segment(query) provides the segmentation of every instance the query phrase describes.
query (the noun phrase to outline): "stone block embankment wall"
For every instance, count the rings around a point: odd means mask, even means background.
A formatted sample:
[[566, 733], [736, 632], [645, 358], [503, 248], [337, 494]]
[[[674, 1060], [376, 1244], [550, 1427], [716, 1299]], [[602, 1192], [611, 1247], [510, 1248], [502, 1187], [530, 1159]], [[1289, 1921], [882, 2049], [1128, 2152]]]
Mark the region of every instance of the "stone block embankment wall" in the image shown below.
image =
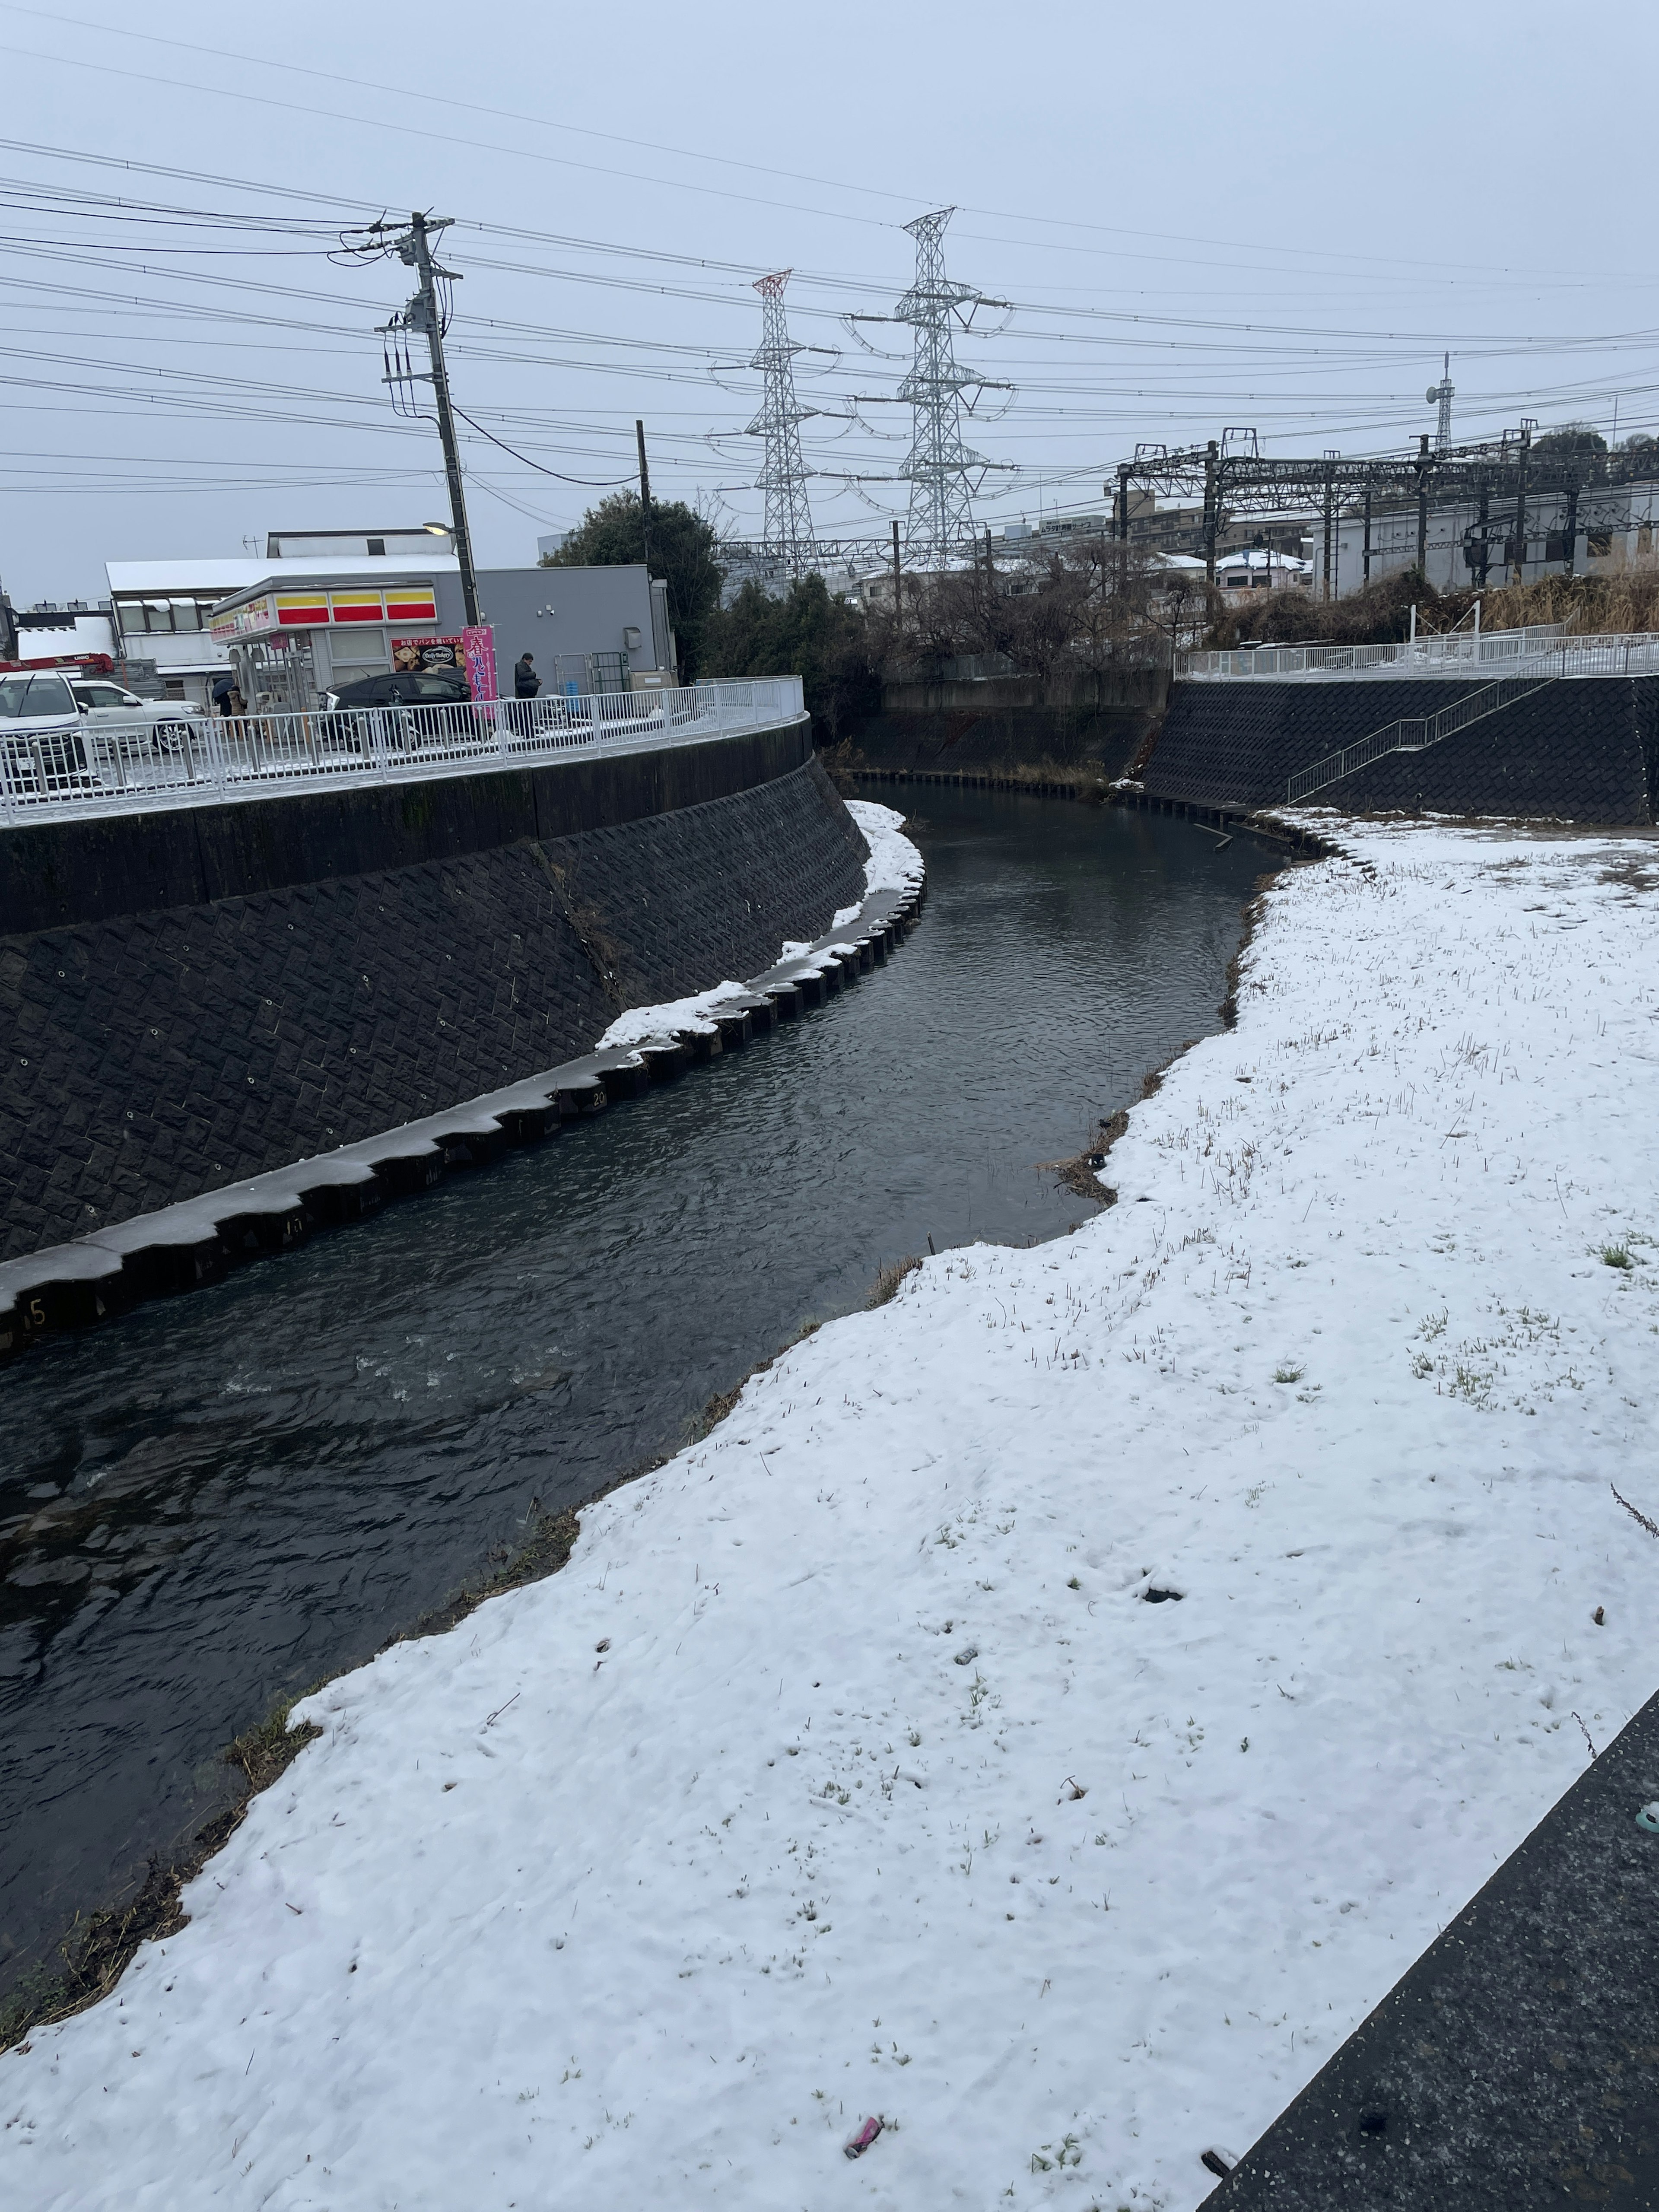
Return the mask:
[[[1458, 815], [1493, 815], [1627, 825], [1650, 824], [1659, 794], [1659, 678], [1558, 680], [1418, 753], [1391, 754], [1311, 795], [1307, 802], [1367, 811], [1414, 809]], [[1472, 682], [1362, 681], [1177, 683], [1141, 780], [1149, 794], [1204, 805], [1252, 807], [1285, 804], [1288, 777], [1404, 716], [1431, 716], [1481, 686]]]
[[1166, 670], [1135, 669], [1112, 677], [1081, 678], [1058, 683], [1023, 677], [934, 683], [890, 683], [884, 686], [882, 710], [850, 732], [850, 743], [869, 767], [880, 769], [1004, 775], [1018, 767], [1054, 766], [1113, 777], [1125, 774], [1154, 729], [1168, 695], [1170, 677]]
[[[786, 939], [811, 939], [862, 894], [864, 841], [821, 768], [804, 754], [804, 730], [721, 760], [659, 757], [645, 771], [692, 791], [713, 776], [735, 786], [718, 795], [643, 811], [636, 757], [610, 786], [586, 769], [565, 791], [522, 777], [479, 777], [329, 798], [331, 835], [309, 854], [288, 822], [193, 824], [208, 850], [247, 849], [241, 868], [259, 887], [134, 910], [110, 910], [110, 884], [165, 878], [193, 825], [181, 814], [31, 829], [32, 854], [11, 856], [11, 883], [94, 909], [80, 918], [0, 937], [0, 1258], [12, 1258], [434, 1113], [556, 1064], [589, 1048], [619, 1012], [763, 970]], [[97, 830], [98, 868], [77, 878], [85, 830]], [[397, 864], [341, 868], [340, 861], [391, 852]], [[566, 827], [608, 809], [623, 818]]]

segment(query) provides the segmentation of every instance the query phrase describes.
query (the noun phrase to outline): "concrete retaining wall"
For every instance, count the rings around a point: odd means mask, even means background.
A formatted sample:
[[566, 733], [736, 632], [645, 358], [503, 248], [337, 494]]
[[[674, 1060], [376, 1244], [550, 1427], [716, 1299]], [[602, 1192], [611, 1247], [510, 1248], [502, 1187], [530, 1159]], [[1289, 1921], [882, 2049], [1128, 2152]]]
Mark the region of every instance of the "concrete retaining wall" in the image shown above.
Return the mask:
[[[15, 1257], [426, 1115], [551, 1066], [592, 1045], [617, 1012], [766, 969], [786, 939], [811, 939], [861, 893], [865, 843], [827, 777], [793, 732], [562, 769], [214, 810], [100, 823], [13, 831], [30, 849], [6, 855], [7, 881], [45, 908], [54, 900], [81, 914], [65, 923], [0, 937], [0, 1258]], [[205, 879], [246, 888], [133, 909], [118, 904], [139, 884], [200, 886]], [[310, 810], [317, 842], [273, 809]]]
[[852, 745], [871, 768], [1000, 774], [1018, 764], [1048, 763], [1110, 777], [1124, 775], [1153, 727], [1168, 695], [1170, 677], [1165, 670], [1134, 669], [1108, 676], [1071, 678], [1058, 684], [1027, 677], [998, 678], [975, 682], [891, 683], [884, 686], [882, 711], [849, 732]]
[[[1390, 755], [1311, 795], [1307, 803], [1366, 811], [1415, 808], [1443, 813], [1528, 817], [1631, 826], [1650, 823], [1659, 788], [1659, 678], [1607, 678], [1556, 682], [1419, 753]], [[1178, 683], [1141, 779], [1148, 793], [1212, 806], [1282, 805], [1289, 776], [1403, 716], [1431, 716], [1480, 686], [1469, 682], [1383, 681]]]
[[748, 790], [805, 763], [812, 750], [805, 719], [786, 728], [698, 744], [378, 787], [366, 786], [82, 821], [40, 821], [0, 832], [0, 933], [18, 933], [154, 908], [170, 908], [490, 850], [520, 839], [550, 839], [614, 826]]

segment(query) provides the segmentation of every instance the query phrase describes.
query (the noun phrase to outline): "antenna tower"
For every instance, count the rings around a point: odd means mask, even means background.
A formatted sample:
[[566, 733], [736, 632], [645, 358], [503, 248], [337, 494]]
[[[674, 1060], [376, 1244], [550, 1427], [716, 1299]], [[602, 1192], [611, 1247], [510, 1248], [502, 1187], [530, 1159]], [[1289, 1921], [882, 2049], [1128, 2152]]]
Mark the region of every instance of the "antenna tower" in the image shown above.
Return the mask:
[[749, 434], [765, 439], [764, 462], [756, 486], [764, 491], [763, 549], [766, 559], [786, 562], [793, 576], [799, 577], [813, 562], [813, 528], [805, 486], [806, 474], [798, 424], [818, 410], [799, 406], [793, 386], [793, 357], [801, 349], [789, 340], [782, 295], [791, 270], [766, 275], [754, 284], [763, 301], [763, 340], [750, 365], [763, 374], [763, 408], [748, 427]]
[[1425, 400], [1437, 403], [1438, 408], [1436, 442], [1437, 451], [1447, 451], [1451, 446], [1451, 404], [1455, 392], [1449, 377], [1449, 352], [1443, 356], [1443, 378], [1439, 384], [1426, 389]]
[[973, 287], [951, 283], [945, 271], [942, 237], [955, 209], [947, 208], [916, 219], [904, 227], [917, 242], [915, 283], [896, 307], [893, 320], [912, 324], [915, 332], [913, 368], [898, 388], [897, 398], [913, 407], [914, 437], [911, 451], [897, 473], [912, 486], [905, 550], [911, 560], [939, 563], [952, 548], [973, 537], [972, 478], [989, 465], [963, 444], [961, 434], [962, 394], [987, 388], [989, 380], [955, 362], [953, 341], [956, 326], [968, 327], [963, 311], [986, 303]]

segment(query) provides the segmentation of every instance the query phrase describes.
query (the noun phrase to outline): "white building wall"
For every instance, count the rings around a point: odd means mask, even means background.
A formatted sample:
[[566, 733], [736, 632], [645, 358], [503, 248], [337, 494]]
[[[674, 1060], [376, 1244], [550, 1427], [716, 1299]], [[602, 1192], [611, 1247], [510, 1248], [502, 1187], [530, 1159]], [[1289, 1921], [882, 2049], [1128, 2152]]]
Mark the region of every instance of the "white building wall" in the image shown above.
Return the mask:
[[[1659, 525], [1659, 481], [1621, 488], [1618, 494], [1583, 493], [1572, 566], [1577, 574], [1607, 574], [1653, 556]], [[1468, 588], [1478, 578], [1466, 559], [1466, 535], [1478, 526], [1478, 507], [1473, 501], [1428, 510], [1425, 565], [1426, 578], [1437, 591]], [[1519, 581], [1566, 573], [1565, 538], [1567, 502], [1565, 494], [1529, 495], [1527, 505], [1527, 553]], [[1414, 566], [1417, 556], [1418, 513], [1414, 503], [1372, 514], [1369, 579], [1373, 583]], [[1367, 580], [1364, 514], [1341, 514], [1333, 531], [1332, 596], [1343, 597], [1362, 589]], [[1515, 580], [1502, 541], [1492, 543], [1486, 582], [1489, 589]], [[1321, 521], [1305, 540], [1314, 560], [1314, 591], [1323, 593], [1323, 528]], [[1504, 519], [1504, 507], [1494, 500], [1490, 514], [1493, 522]]]

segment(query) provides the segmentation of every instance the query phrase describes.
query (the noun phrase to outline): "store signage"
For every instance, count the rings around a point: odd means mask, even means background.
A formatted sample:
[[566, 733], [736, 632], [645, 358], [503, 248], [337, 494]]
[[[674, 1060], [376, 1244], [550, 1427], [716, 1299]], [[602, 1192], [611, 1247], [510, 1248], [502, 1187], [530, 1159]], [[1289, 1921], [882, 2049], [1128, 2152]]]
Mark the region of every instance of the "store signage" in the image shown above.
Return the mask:
[[378, 590], [331, 591], [330, 597], [332, 620], [337, 623], [363, 622], [378, 623], [384, 619], [382, 594]]
[[276, 594], [276, 621], [282, 628], [326, 624], [329, 620], [328, 596], [325, 592], [280, 593]]
[[270, 595], [264, 595], [216, 615], [210, 623], [210, 635], [216, 641], [222, 642], [270, 629], [276, 626], [275, 609]]
[[394, 636], [391, 641], [393, 670], [410, 672], [424, 669], [459, 669], [466, 665], [462, 635], [438, 636], [430, 635], [419, 636]]
[[466, 627], [462, 633], [462, 647], [472, 699], [477, 702], [497, 698], [496, 668], [492, 628], [487, 624]]

